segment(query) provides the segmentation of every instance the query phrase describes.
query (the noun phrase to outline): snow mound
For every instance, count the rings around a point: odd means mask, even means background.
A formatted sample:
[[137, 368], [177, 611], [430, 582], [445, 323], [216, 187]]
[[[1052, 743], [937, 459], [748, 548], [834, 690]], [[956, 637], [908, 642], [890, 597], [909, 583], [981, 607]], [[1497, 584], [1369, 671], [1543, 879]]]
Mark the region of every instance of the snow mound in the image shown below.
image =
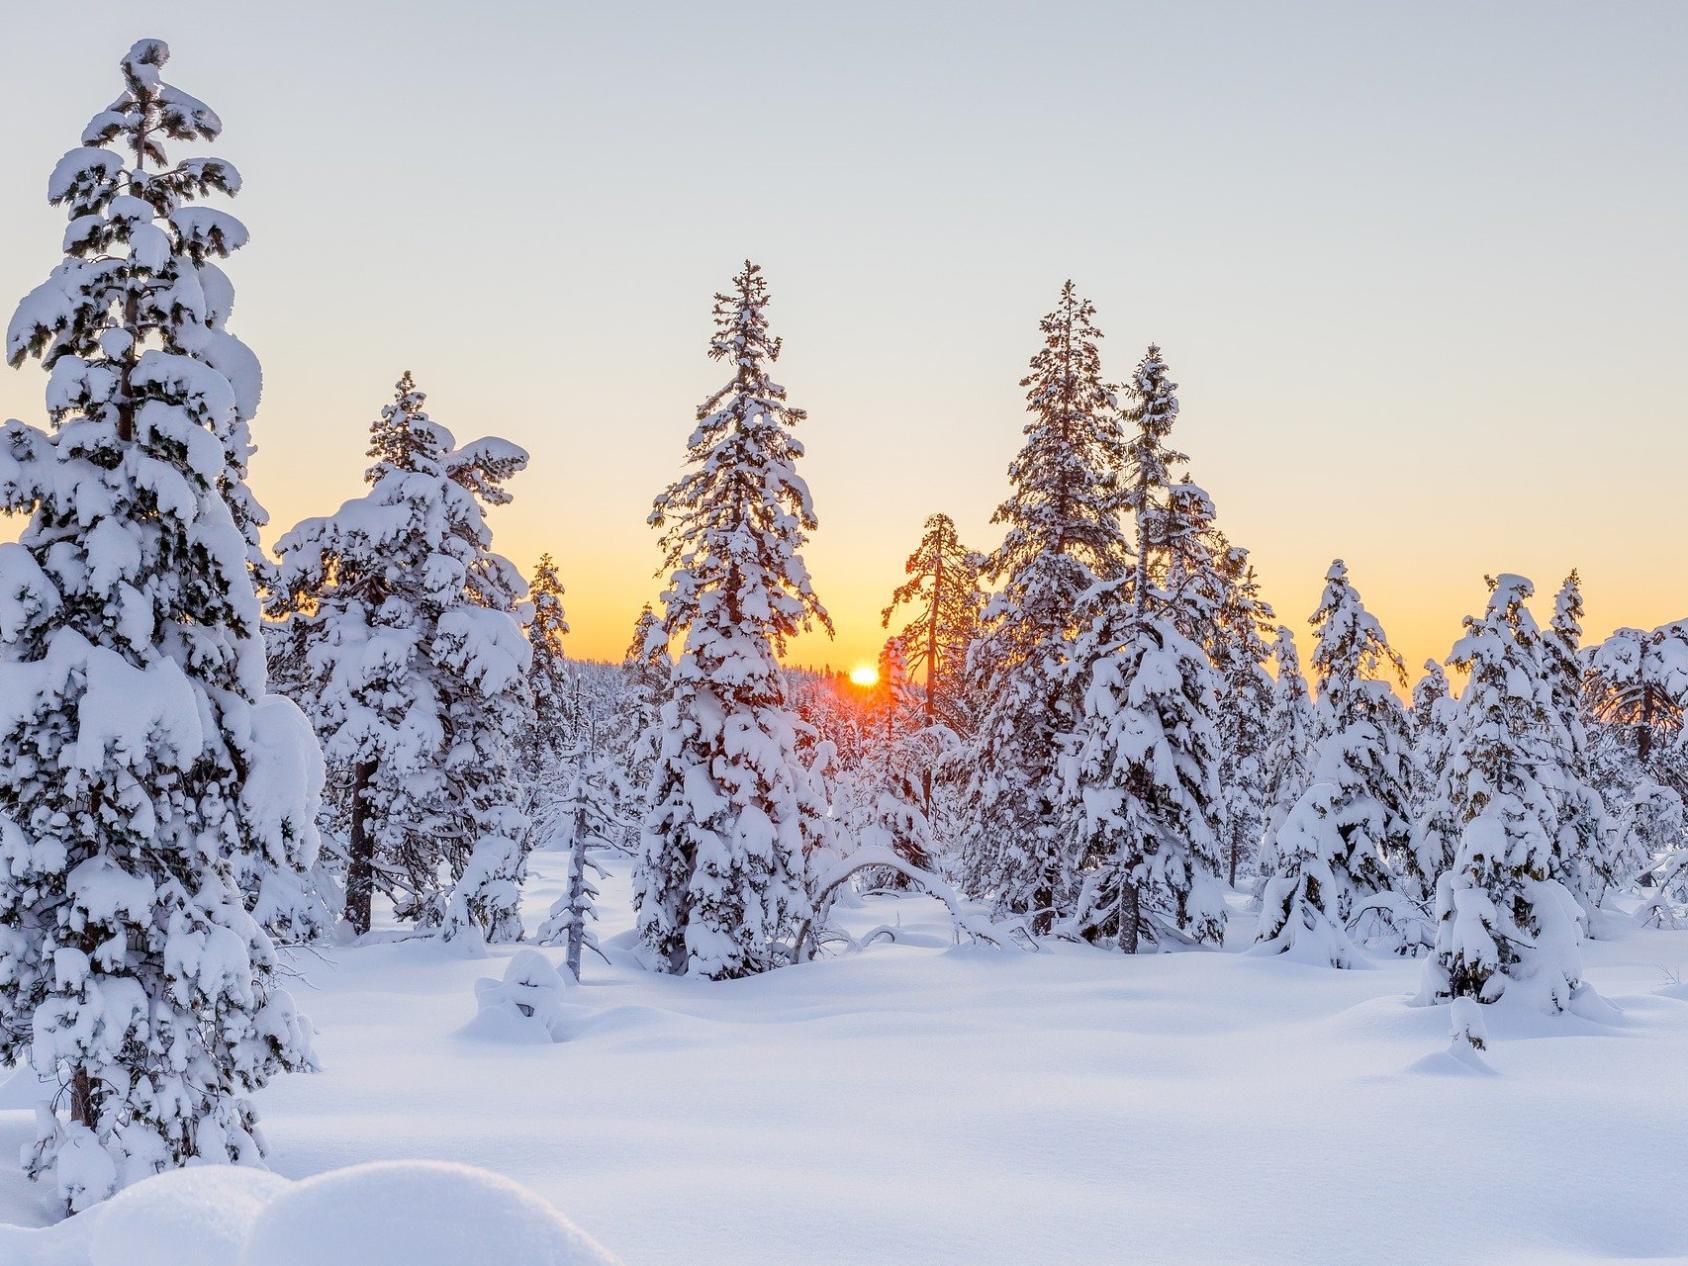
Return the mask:
[[269, 1203], [255, 1223], [237, 1266], [516, 1266], [615, 1266], [615, 1260], [544, 1201], [517, 1184], [470, 1166], [440, 1162], [407, 1161], [371, 1163], [339, 1170], [295, 1184]]
[[501, 982], [483, 978], [475, 983], [478, 1014], [463, 1030], [464, 1035], [494, 1040], [533, 1043], [566, 1041], [573, 1030], [565, 1003], [567, 992], [575, 983], [571, 976], [566, 977], [540, 952], [528, 949], [517, 952], [511, 959]]
[[252, 1224], [266, 1204], [289, 1186], [286, 1180], [265, 1170], [214, 1164], [166, 1172], [126, 1188], [99, 1211], [91, 1241], [90, 1266], [230, 1266], [236, 1260]]
[[1468, 1049], [1449, 1046], [1447, 1050], [1432, 1053], [1412, 1062], [1403, 1071], [1408, 1073], [1441, 1076], [1463, 1076], [1494, 1077], [1500, 1075], [1498, 1071], [1484, 1061], [1480, 1055]]

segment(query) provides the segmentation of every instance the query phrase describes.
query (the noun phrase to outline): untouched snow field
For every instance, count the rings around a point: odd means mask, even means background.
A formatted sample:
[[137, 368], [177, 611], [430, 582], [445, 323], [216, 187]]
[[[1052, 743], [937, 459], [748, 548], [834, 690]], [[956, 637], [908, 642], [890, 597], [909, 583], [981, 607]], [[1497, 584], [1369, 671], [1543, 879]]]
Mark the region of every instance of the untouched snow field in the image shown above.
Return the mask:
[[[570, 1041], [527, 1041], [474, 1019], [476, 979], [501, 976], [513, 949], [469, 961], [434, 943], [395, 940], [297, 955], [296, 999], [319, 1026], [320, 1075], [281, 1079], [259, 1100], [276, 1173], [293, 1180], [368, 1161], [420, 1157], [473, 1164], [528, 1186], [629, 1266], [880, 1266], [1096, 1263], [1557, 1263], [1688, 1258], [1688, 1226], [1674, 1208], [1688, 1181], [1688, 990], [1671, 980], [1688, 966], [1688, 933], [1630, 931], [1586, 947], [1587, 977], [1621, 1012], [1615, 1024], [1491, 1013], [1490, 1076], [1447, 1059], [1447, 1010], [1409, 1007], [1421, 965], [1393, 960], [1346, 972], [1226, 952], [1128, 958], [1080, 946], [1024, 951], [955, 946], [943, 908], [924, 897], [873, 898], [844, 913], [854, 931], [900, 923], [904, 940], [757, 979], [723, 983], [652, 976], [629, 963], [627, 864], [613, 863], [600, 907], [611, 968], [588, 956], [585, 984], [568, 995]], [[26, 1090], [0, 1087], [0, 1228], [3, 1266], [83, 1266], [100, 1211], [42, 1233], [55, 1211], [9, 1162], [32, 1133]], [[566, 854], [539, 852], [527, 890], [526, 925], [535, 929], [565, 880]], [[1254, 917], [1234, 910], [1232, 944], [1252, 939]]]

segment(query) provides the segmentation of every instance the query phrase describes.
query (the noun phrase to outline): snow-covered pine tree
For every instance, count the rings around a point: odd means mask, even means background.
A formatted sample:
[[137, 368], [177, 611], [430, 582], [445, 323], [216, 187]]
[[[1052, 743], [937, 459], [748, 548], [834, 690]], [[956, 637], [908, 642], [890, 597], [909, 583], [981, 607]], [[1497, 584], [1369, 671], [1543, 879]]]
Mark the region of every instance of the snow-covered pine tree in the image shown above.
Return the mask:
[[1435, 953], [1427, 960], [1421, 999], [1431, 1003], [1464, 996], [1490, 1004], [1506, 993], [1525, 994], [1553, 1012], [1564, 1010], [1581, 987], [1579, 907], [1567, 889], [1553, 878], [1558, 821], [1552, 784], [1558, 768], [1551, 685], [1544, 670], [1540, 631], [1525, 604], [1534, 587], [1523, 577], [1504, 574], [1490, 581], [1491, 595], [1483, 617], [1469, 617], [1449, 662], [1471, 674], [1460, 700], [1461, 749], [1453, 771], [1453, 804], [1462, 835], [1454, 865], [1437, 881]]
[[1272, 630], [1276, 613], [1262, 597], [1247, 551], [1220, 540], [1215, 569], [1222, 586], [1206, 648], [1219, 682], [1215, 719], [1219, 739], [1221, 800], [1218, 828], [1228, 884], [1235, 889], [1240, 862], [1256, 853], [1265, 817], [1269, 721], [1273, 703], [1273, 683], [1264, 666], [1273, 654], [1264, 637]]
[[1090, 939], [1112, 941], [1124, 952], [1137, 953], [1144, 941], [1220, 942], [1225, 929], [1225, 906], [1217, 877], [1219, 845], [1213, 829], [1220, 795], [1218, 735], [1212, 721], [1214, 678], [1204, 653], [1153, 607], [1141, 611], [1112, 595], [1098, 594], [1093, 622], [1078, 639], [1071, 656], [1073, 674], [1083, 683], [1082, 713], [1065, 759], [1067, 829], [1075, 844], [1081, 885], [1070, 922], [1074, 931]]
[[143, 39], [122, 60], [123, 90], [54, 169], [47, 195], [70, 215], [63, 262], [20, 304], [6, 335], [10, 363], [38, 356], [49, 369], [50, 433], [13, 421], [0, 434], [0, 483], [5, 511], [30, 516], [17, 543], [0, 544], [0, 1065], [28, 1061], [43, 1083], [36, 1138], [22, 1156], [31, 1177], [51, 1178], [69, 1210], [84, 1209], [125, 1184], [187, 1162], [257, 1162], [263, 1148], [249, 1096], [279, 1072], [310, 1067], [310, 1031], [279, 984], [272, 942], [248, 908], [275, 902], [275, 885], [298, 897], [318, 842], [313, 821], [322, 761], [308, 726], [290, 702], [267, 693], [260, 615], [249, 566], [262, 513], [243, 483], [260, 380], [256, 359], [225, 327], [234, 291], [215, 261], [247, 240], [239, 220], [194, 200], [240, 189], [235, 169], [215, 157], [168, 161], [165, 143], [216, 139], [222, 124], [210, 107], [161, 79], [167, 45]]
[[898, 736], [908, 728], [918, 715], [918, 706], [910, 679], [903, 641], [900, 637], [891, 637], [883, 643], [877, 661], [874, 710], [876, 714], [875, 725], [881, 740], [881, 761], [888, 764], [893, 758], [892, 750]]
[[[1123, 500], [1135, 530], [1136, 571], [1098, 584], [1083, 597], [1080, 612], [1087, 622], [1071, 653], [1069, 674], [1083, 704], [1071, 734], [1064, 737], [1062, 816], [1067, 849], [1082, 880], [1071, 925], [1082, 936], [1113, 939], [1125, 953], [1137, 953], [1142, 940], [1216, 942], [1224, 937], [1225, 908], [1219, 884], [1216, 826], [1221, 810], [1219, 737], [1213, 722], [1218, 682], [1205, 652], [1181, 627], [1179, 598], [1190, 598], [1171, 553], [1175, 540], [1181, 550], [1211, 517], [1167, 482], [1171, 462], [1181, 459], [1166, 444], [1179, 405], [1158, 347], [1151, 346], [1135, 371]], [[1176, 592], [1160, 586], [1168, 576], [1181, 586]]]
[[[1311, 662], [1316, 678], [1316, 750], [1314, 780], [1333, 783], [1339, 794], [1332, 800], [1330, 822], [1343, 838], [1343, 854], [1334, 865], [1351, 879], [1353, 895], [1365, 895], [1392, 887], [1391, 866], [1411, 876], [1418, 862], [1410, 850], [1411, 826], [1408, 814], [1408, 743], [1405, 712], [1383, 673], [1405, 685], [1405, 666], [1350, 581], [1343, 561], [1333, 561], [1319, 605], [1309, 620], [1316, 634]], [[1434, 877], [1415, 877], [1413, 882], [1434, 883]], [[1345, 906], [1335, 913], [1345, 920], [1350, 910]]]
[[648, 807], [647, 796], [660, 744], [659, 711], [672, 669], [666, 632], [648, 603], [643, 606], [622, 661], [622, 688], [616, 703], [616, 732], [623, 741], [617, 745], [618, 762], [617, 783], [623, 795], [622, 812], [630, 824], [625, 828], [627, 846], [637, 849], [641, 821]]
[[804, 853], [826, 809], [798, 749], [798, 729], [778, 661], [789, 637], [817, 622], [831, 633], [831, 619], [815, 595], [800, 551], [817, 524], [807, 486], [795, 468], [804, 448], [791, 431], [805, 417], [770, 375], [782, 344], [767, 331], [767, 286], [758, 266], [746, 260], [729, 293], [716, 295], [710, 357], [733, 366], [733, 377], [699, 406], [685, 470], [656, 500], [649, 521], [661, 530], [670, 583], [663, 597], [663, 632], [683, 646], [672, 668], [660, 714], [661, 740], [633, 885], [640, 938], [659, 970], [723, 979], [765, 971], [780, 962], [780, 944], [808, 915]]
[[1674, 811], [1657, 816], [1656, 809], [1680, 805], [1688, 794], [1688, 742], [1684, 742], [1683, 711], [1688, 698], [1688, 621], [1675, 621], [1649, 631], [1624, 627], [1583, 653], [1582, 719], [1589, 739], [1592, 774], [1619, 829], [1610, 840], [1607, 868], [1615, 877], [1639, 876], [1638, 882], [1654, 891], [1650, 909], [1662, 899], [1661, 888], [1683, 874], [1688, 855], [1677, 852], [1683, 843]]
[[1672, 622], [1650, 631], [1621, 627], [1588, 655], [1585, 706], [1600, 725], [1626, 735], [1635, 761], [1645, 769], [1682, 729], [1684, 706], [1688, 699], [1688, 620]]
[[546, 830], [551, 839], [560, 835], [569, 841], [570, 863], [566, 888], [552, 906], [536, 937], [541, 944], [567, 946], [566, 963], [576, 982], [581, 979], [582, 951], [587, 948], [604, 957], [591, 926], [599, 920], [595, 904], [600, 893], [591, 876], [604, 878], [607, 874], [591, 855], [592, 847], [612, 847], [623, 826], [615, 811], [615, 774], [606, 758], [593, 750], [581, 750], [565, 765], [563, 791], [546, 806]]
[[1437, 878], [1453, 865], [1460, 828], [1453, 807], [1448, 781], [1461, 739], [1458, 731], [1459, 705], [1452, 695], [1443, 666], [1433, 659], [1425, 661], [1424, 674], [1414, 688], [1409, 718], [1411, 754], [1409, 766], [1409, 817], [1412, 823], [1412, 853], [1416, 863], [1400, 877], [1413, 900], [1426, 904], [1433, 899]]
[[897, 588], [882, 615], [882, 626], [887, 628], [900, 605], [915, 609], [899, 635], [910, 674], [923, 673], [922, 713], [926, 725], [943, 723], [959, 734], [967, 734], [978, 692], [968, 687], [966, 668], [967, 649], [978, 634], [984, 598], [977, 579], [984, 560], [961, 544], [951, 517], [938, 512], [926, 520], [920, 545], [905, 561], [906, 582]]
[[[1261, 755], [1271, 684], [1263, 666], [1271, 655], [1263, 636], [1272, 628], [1276, 615], [1262, 597], [1246, 550], [1231, 544], [1215, 524], [1216, 514], [1210, 495], [1186, 476], [1174, 483], [1153, 483], [1156, 476], [1165, 481], [1172, 466], [1187, 459], [1164, 444], [1177, 410], [1176, 384], [1170, 383], [1158, 349], [1153, 349], [1138, 373], [1149, 376], [1161, 399], [1148, 413], [1158, 421], [1132, 441], [1132, 468], [1145, 472], [1150, 481], [1131, 493], [1144, 501], [1144, 542], [1139, 558], [1148, 593], [1160, 593], [1164, 608], [1184, 635], [1204, 649], [1219, 679], [1214, 716], [1219, 735], [1221, 796], [1216, 827], [1231, 884], [1242, 859], [1254, 851], [1261, 829], [1264, 772]], [[1158, 443], [1159, 452], [1139, 452]]]
[[1435, 792], [1441, 769], [1446, 760], [1452, 719], [1456, 706], [1443, 666], [1433, 658], [1423, 664], [1423, 674], [1413, 688], [1409, 716], [1409, 727], [1413, 756], [1410, 768], [1409, 791], [1410, 814], [1416, 821]]
[[1005, 538], [985, 568], [1001, 585], [987, 605], [982, 632], [969, 651], [969, 671], [985, 685], [969, 791], [974, 817], [968, 828], [966, 883], [973, 892], [991, 897], [998, 911], [1026, 914], [1036, 935], [1049, 932], [1074, 895], [1073, 865], [1064, 835], [1058, 738], [1077, 722], [1080, 694], [1067, 667], [1071, 642], [1080, 629], [1079, 601], [1099, 581], [1116, 579], [1126, 569], [1130, 551], [1118, 515], [1123, 445], [1113, 388], [1103, 380], [1094, 306], [1066, 282], [1056, 308], [1039, 323], [1044, 341], [1023, 381], [1031, 417], [1024, 430], [1026, 441], [1008, 469], [1013, 491], [992, 519], [1006, 525]]
[[1340, 789], [1332, 782], [1318, 781], [1311, 784], [1294, 803], [1275, 836], [1274, 873], [1266, 879], [1261, 896], [1261, 912], [1254, 953], [1276, 954], [1340, 968], [1352, 967], [1359, 956], [1340, 911], [1346, 901], [1351, 905], [1353, 885], [1347, 870], [1347, 842], [1335, 825]]
[[1315, 752], [1315, 721], [1310, 691], [1300, 666], [1299, 656], [1292, 632], [1280, 624], [1272, 650], [1275, 667], [1267, 724], [1268, 743], [1263, 762], [1263, 823], [1260, 848], [1256, 860], [1257, 883], [1277, 873], [1276, 844], [1277, 833], [1302, 793], [1311, 785]]
[[[472, 921], [489, 940], [515, 939], [521, 930], [514, 903], [522, 874], [525, 824], [514, 802], [514, 745], [528, 714], [526, 679], [532, 653], [513, 610], [525, 587], [519, 572], [492, 549], [485, 508], [509, 500], [503, 483], [526, 466], [527, 453], [504, 440], [489, 437], [461, 446], [423, 410], [424, 398], [407, 372], [371, 430], [369, 490], [328, 517], [305, 520], [277, 542], [280, 565], [271, 611], [289, 621], [288, 638], [307, 669], [297, 687], [318, 728], [349, 829], [345, 919], [355, 933], [369, 930], [374, 889], [391, 893], [401, 916], [456, 933]], [[442, 867], [453, 877], [453, 891], [442, 886]]]
[[527, 637], [532, 654], [528, 676], [531, 716], [523, 731], [521, 745], [525, 774], [530, 783], [546, 779], [576, 736], [567, 723], [571, 711], [570, 696], [573, 685], [563, 642], [569, 631], [563, 605], [564, 590], [551, 553], [541, 555], [528, 586], [528, 598], [533, 615], [527, 626]]
[[1559, 834], [1555, 844], [1558, 863], [1554, 877], [1564, 883], [1589, 914], [1588, 932], [1597, 933], [1593, 913], [1613, 884], [1626, 884], [1634, 875], [1614, 873], [1615, 830], [1594, 783], [1589, 741], [1582, 717], [1583, 676], [1581, 654], [1583, 603], [1578, 572], [1573, 569], [1555, 596], [1553, 617], [1541, 636], [1541, 652], [1549, 686], [1554, 739], [1558, 754], [1558, 784], [1552, 788], [1559, 821]]
[[[1316, 632], [1312, 663], [1318, 679], [1315, 707], [1315, 757], [1310, 782], [1267, 846], [1277, 873], [1264, 895], [1260, 939], [1286, 951], [1305, 928], [1339, 967], [1347, 951], [1325, 934], [1327, 926], [1354, 933], [1363, 941], [1410, 953], [1424, 942], [1422, 911], [1399, 897], [1391, 867], [1401, 867], [1409, 886], [1419, 885], [1408, 808], [1408, 745], [1405, 713], [1380, 672], [1386, 668], [1404, 684], [1404, 667], [1350, 581], [1341, 559], [1329, 569], [1321, 602], [1310, 620]], [[1316, 866], [1318, 882], [1309, 885], [1296, 867]], [[1322, 903], [1316, 911], [1302, 907], [1313, 898]]]
[[1681, 927], [1680, 906], [1688, 902], [1688, 852], [1683, 849], [1688, 836], [1688, 819], [1681, 796], [1675, 790], [1646, 779], [1634, 787], [1623, 807], [1611, 856], [1617, 872], [1640, 877], [1647, 887], [1634, 918], [1640, 925], [1671, 928]]

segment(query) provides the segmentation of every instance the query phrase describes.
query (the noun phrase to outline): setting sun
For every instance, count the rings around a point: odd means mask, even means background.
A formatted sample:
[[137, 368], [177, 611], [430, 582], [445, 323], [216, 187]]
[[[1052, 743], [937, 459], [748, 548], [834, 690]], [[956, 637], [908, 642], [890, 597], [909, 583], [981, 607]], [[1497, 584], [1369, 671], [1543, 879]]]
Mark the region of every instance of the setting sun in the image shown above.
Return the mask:
[[878, 684], [879, 676], [877, 669], [869, 664], [860, 664], [850, 670], [849, 679], [853, 685], [863, 688], [869, 688]]

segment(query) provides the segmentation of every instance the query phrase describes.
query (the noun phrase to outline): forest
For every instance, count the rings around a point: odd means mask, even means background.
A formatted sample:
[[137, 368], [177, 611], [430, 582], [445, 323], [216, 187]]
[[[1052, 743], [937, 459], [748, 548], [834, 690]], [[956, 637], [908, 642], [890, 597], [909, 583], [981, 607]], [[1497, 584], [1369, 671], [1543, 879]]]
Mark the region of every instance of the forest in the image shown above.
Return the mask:
[[235, 289], [224, 264], [248, 239], [225, 203], [242, 188], [233, 164], [198, 153], [223, 130], [213, 109], [165, 79], [166, 45], [142, 39], [122, 61], [120, 89], [49, 175], [48, 198], [67, 218], [61, 258], [9, 322], [7, 360], [46, 373], [44, 417], [0, 433], [0, 499], [17, 536], [0, 547], [0, 1059], [33, 1106], [22, 1169], [61, 1215], [85, 1213], [162, 1171], [271, 1157], [256, 1099], [284, 1080], [291, 1112], [310, 1098], [334, 1024], [310, 1012], [317, 963], [495, 964], [470, 1006], [484, 1039], [567, 1047], [591, 1040], [590, 998], [639, 974], [698, 981], [697, 1007], [772, 1006], [728, 983], [774, 974], [815, 990], [833, 966], [949, 952], [966, 971], [1023, 960], [1129, 982], [1143, 960], [1233, 952], [1262, 970], [1377, 975], [1437, 1031], [1442, 1072], [1492, 1075], [1501, 1038], [1625, 1023], [1584, 969], [1601, 947], [1678, 929], [1687, 917], [1688, 620], [1585, 638], [1581, 577], [1472, 576], [1471, 609], [1443, 657], [1409, 671], [1339, 557], [1311, 614], [1276, 612], [1179, 443], [1179, 389], [1168, 351], [1106, 349], [1098, 312], [1072, 280], [1053, 286], [1047, 314], [1027, 313], [1024, 439], [1003, 480], [995, 540], [966, 542], [939, 505], [886, 589], [876, 672], [816, 671], [787, 663], [790, 639], [832, 623], [803, 555], [821, 520], [802, 473], [804, 411], [781, 383], [770, 279], [744, 260], [699, 318], [699, 369], [718, 383], [673, 442], [679, 475], [654, 493], [648, 523], [663, 552], [662, 596], [639, 615], [619, 664], [571, 656], [562, 544], [527, 576], [497, 550], [488, 513], [520, 496], [529, 453], [497, 435], [464, 440], [427, 412], [427, 365], [399, 374], [390, 402], [372, 401], [361, 495], [289, 527], [270, 524], [249, 483], [262, 381], [258, 358], [231, 329]]

